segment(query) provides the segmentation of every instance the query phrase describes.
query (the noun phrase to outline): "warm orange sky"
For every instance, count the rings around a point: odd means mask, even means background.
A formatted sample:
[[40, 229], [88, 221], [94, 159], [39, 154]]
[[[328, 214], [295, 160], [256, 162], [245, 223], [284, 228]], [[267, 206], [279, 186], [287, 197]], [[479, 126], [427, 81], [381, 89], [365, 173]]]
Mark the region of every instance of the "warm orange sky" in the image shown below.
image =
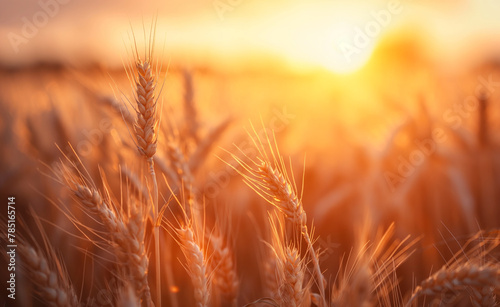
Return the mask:
[[[500, 1], [492, 0], [475, 1], [471, 0], [449, 1], [393, 1], [305, 1], [223, 0], [189, 0], [149, 1], [146, 5], [139, 1], [55, 0], [34, 0], [12, 1], [2, 0], [0, 15], [0, 61], [13, 64], [56, 59], [75, 63], [101, 61], [111, 65], [121, 65], [124, 45], [129, 46], [130, 23], [140, 38], [143, 17], [148, 24], [154, 14], [158, 14], [157, 36], [160, 50], [165, 45], [165, 54], [174, 60], [183, 61], [188, 65], [217, 60], [221, 66], [231, 66], [243, 56], [268, 55], [294, 67], [320, 66], [338, 72], [348, 72], [362, 66], [370, 56], [377, 43], [388, 34], [410, 28], [426, 37], [425, 45], [435, 54], [450, 60], [472, 51], [479, 43], [481, 52], [497, 52], [500, 45]], [[367, 36], [369, 25], [375, 22], [379, 28], [374, 35], [368, 35], [368, 43], [346, 57], [346, 49], [354, 47], [358, 28]], [[391, 4], [398, 8], [387, 19], [377, 20], [373, 13], [388, 11]], [[48, 12], [56, 12], [46, 19], [42, 3], [47, 4]], [[30, 27], [38, 17], [40, 26]], [[23, 28], [33, 31], [23, 36]]]

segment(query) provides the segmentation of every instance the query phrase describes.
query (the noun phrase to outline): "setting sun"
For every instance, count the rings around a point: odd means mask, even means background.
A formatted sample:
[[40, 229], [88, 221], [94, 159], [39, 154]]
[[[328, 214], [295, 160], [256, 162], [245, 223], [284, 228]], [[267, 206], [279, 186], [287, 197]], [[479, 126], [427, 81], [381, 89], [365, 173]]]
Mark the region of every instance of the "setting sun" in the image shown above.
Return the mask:
[[[296, 68], [321, 67], [338, 74], [352, 73], [360, 69], [366, 64], [379, 40], [383, 37], [384, 33], [389, 27], [395, 15], [386, 9], [369, 11], [367, 8], [361, 9], [359, 5], [352, 4], [345, 7], [340, 11], [337, 5], [324, 3], [320, 5], [311, 3], [292, 6], [277, 14], [268, 15], [264, 14], [260, 17], [258, 31], [251, 30], [243, 30], [243, 33], [254, 41], [252, 48], [259, 48], [286, 60], [289, 66]], [[357, 12], [366, 10], [371, 13], [361, 15]], [[246, 42], [240, 46], [246, 48]]]
[[[292, 36], [282, 35], [276, 37], [276, 41], [281, 43], [281, 53], [290, 58], [290, 62], [295, 66], [306, 63], [323, 67], [338, 74], [352, 73], [362, 68], [369, 60], [373, 51], [386, 32], [392, 28], [403, 9], [402, 5], [398, 1], [394, 1], [381, 8], [369, 7], [362, 7], [354, 4], [344, 7], [341, 12], [337, 6], [324, 4], [320, 5], [298, 6], [293, 10], [288, 11], [285, 18], [280, 19], [281, 24], [287, 24]], [[367, 12], [360, 16], [359, 11]]]

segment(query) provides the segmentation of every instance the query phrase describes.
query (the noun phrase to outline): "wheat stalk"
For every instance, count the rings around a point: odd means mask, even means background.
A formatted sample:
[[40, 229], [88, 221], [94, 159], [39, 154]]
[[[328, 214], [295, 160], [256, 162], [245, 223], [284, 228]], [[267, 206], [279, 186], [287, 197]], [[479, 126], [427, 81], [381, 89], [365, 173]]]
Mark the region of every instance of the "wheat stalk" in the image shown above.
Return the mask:
[[[261, 141], [257, 136], [257, 141], [252, 139], [259, 153], [257, 161], [250, 159], [249, 164], [234, 154], [230, 155], [249, 173], [246, 174], [236, 168], [234, 169], [243, 176], [246, 183], [263, 198], [284, 214], [288, 221], [298, 229], [307, 244], [307, 248], [313, 265], [316, 278], [316, 282], [320, 293], [321, 300], [320, 304], [326, 307], [325, 294], [326, 281], [321, 270], [318, 252], [314, 249], [313, 242], [309, 233], [307, 225], [307, 216], [303, 208], [302, 201], [298, 198], [295, 185], [292, 185], [291, 180], [289, 179], [283, 159], [279, 155], [278, 149], [274, 150], [271, 145], [269, 148], [271, 157], [270, 159]], [[269, 144], [272, 142], [267, 138]]]
[[319, 256], [313, 245], [313, 242], [309, 233], [307, 225], [307, 216], [303, 208], [302, 203], [297, 196], [290, 182], [285, 178], [286, 174], [278, 169], [274, 169], [267, 161], [263, 161], [259, 167], [257, 168], [256, 177], [262, 181], [263, 185], [267, 190], [265, 193], [269, 193], [272, 197], [272, 203], [277, 209], [281, 211], [290, 222], [297, 226], [307, 244], [307, 246], [314, 268], [320, 292], [320, 296], [324, 298], [324, 288], [326, 285], [326, 281], [321, 271], [319, 260]]
[[[324, 290], [326, 285], [326, 281], [321, 270], [318, 252], [314, 249], [313, 242], [309, 233], [307, 225], [307, 217], [302, 205], [302, 203], [297, 197], [290, 183], [285, 179], [285, 175], [279, 171], [271, 167], [268, 162], [263, 161], [257, 172], [258, 179], [259, 177], [273, 196], [273, 204], [285, 215], [288, 220], [297, 226], [307, 244], [308, 251], [313, 264], [317, 280], [317, 285], [319, 289], [321, 298], [324, 300], [325, 296]], [[326, 306], [326, 302], [322, 302], [322, 306]]]
[[136, 73], [134, 78], [136, 85], [135, 97], [137, 108], [136, 110], [137, 116], [134, 128], [136, 135], [138, 152], [143, 155], [148, 165], [149, 171], [153, 186], [153, 190], [151, 191], [153, 212], [155, 248], [156, 280], [157, 297], [156, 302], [157, 306], [161, 306], [161, 288], [160, 235], [160, 224], [158, 202], [158, 185], [154, 167], [154, 158], [157, 148], [159, 118], [157, 112], [157, 99], [155, 92], [157, 80], [151, 64], [152, 54], [151, 49], [148, 55], [144, 61], [137, 56], [135, 65]]

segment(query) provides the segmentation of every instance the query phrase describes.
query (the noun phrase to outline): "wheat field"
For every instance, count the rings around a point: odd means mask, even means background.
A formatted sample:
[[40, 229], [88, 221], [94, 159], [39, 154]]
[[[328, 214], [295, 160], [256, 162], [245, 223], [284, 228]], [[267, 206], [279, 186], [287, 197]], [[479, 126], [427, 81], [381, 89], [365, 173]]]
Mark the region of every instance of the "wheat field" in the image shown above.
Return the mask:
[[[500, 264], [498, 256], [500, 241], [500, 149], [498, 79], [500, 68], [494, 61], [479, 66], [452, 82], [442, 77], [424, 84], [425, 91], [398, 97], [397, 89], [378, 100], [399, 100], [412, 106], [402, 111], [389, 102], [381, 113], [401, 124], [362, 136], [360, 122], [342, 121], [342, 110], [328, 109], [330, 90], [314, 76], [284, 75], [278, 72], [251, 72], [245, 75], [218, 72], [209, 68], [188, 68], [165, 60], [154, 40], [161, 36], [152, 29], [143, 44], [130, 43], [123, 67], [112, 69], [99, 65], [77, 68], [69, 65], [39, 64], [22, 68], [2, 67], [0, 71], [0, 132], [2, 137], [0, 185], [1, 200], [16, 207], [2, 215], [2, 244], [16, 243], [14, 259], [5, 252], [0, 270], [7, 281], [11, 277], [8, 263], [15, 263], [15, 292], [4, 288], [1, 300], [4, 306], [432, 306], [497, 306], [500, 302]], [[325, 99], [310, 116], [305, 115], [309, 101]], [[368, 126], [379, 114], [364, 117]], [[15, 224], [15, 241], [7, 234]], [[343, 83], [340, 76], [327, 81]]]

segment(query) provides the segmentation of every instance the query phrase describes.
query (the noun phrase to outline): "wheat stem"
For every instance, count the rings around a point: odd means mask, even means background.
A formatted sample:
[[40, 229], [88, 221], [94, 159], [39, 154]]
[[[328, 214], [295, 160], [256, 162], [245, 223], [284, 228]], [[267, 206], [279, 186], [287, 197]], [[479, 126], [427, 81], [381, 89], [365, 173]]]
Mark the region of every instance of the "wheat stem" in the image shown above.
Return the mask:
[[158, 188], [156, 176], [154, 168], [154, 163], [153, 158], [148, 158], [149, 171], [152, 179], [153, 185], [153, 199], [154, 221], [154, 226], [155, 248], [155, 254], [156, 276], [156, 280], [157, 302], [157, 306], [161, 306], [161, 284], [160, 263], [161, 259], [160, 258], [160, 222], [158, 218], [159, 214], [158, 201]]
[[302, 235], [307, 244], [308, 251], [310, 255], [313, 264], [314, 270], [317, 280], [317, 285], [323, 300], [322, 305], [326, 306], [325, 300], [324, 302], [326, 281], [321, 270], [319, 262], [319, 255], [315, 249], [306, 224], [307, 220], [307, 216], [303, 208], [302, 203], [297, 196], [291, 184], [287, 181], [285, 177], [278, 169], [274, 169], [269, 163], [264, 161], [258, 168], [256, 174], [258, 179], [259, 177], [267, 190], [266, 193], [270, 193], [272, 198], [271, 202], [282, 212], [288, 220], [299, 228]]

